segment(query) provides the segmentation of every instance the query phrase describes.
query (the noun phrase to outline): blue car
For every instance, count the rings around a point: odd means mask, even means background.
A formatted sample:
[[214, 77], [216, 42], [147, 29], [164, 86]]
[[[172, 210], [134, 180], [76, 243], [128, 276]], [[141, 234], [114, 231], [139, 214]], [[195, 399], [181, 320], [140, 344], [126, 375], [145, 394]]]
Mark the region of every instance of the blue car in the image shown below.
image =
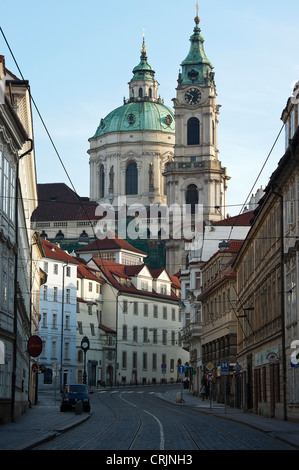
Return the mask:
[[90, 404], [90, 397], [87, 385], [83, 384], [68, 384], [62, 394], [62, 402], [60, 407], [60, 411], [65, 411], [75, 409], [79, 401], [82, 401], [83, 410], [89, 413], [91, 409]]

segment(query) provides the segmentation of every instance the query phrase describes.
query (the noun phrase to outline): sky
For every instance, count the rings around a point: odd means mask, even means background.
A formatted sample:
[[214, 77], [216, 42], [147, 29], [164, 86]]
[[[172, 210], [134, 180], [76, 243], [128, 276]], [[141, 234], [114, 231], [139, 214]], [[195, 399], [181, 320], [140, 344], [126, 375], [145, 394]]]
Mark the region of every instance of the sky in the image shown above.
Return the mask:
[[[165, 105], [172, 107], [172, 100], [175, 96], [180, 64], [188, 55], [196, 10], [196, 0], [154, 0], [148, 2], [116, 0], [112, 2], [100, 0], [42, 0], [0, 0], [0, 25], [23, 77], [29, 81], [33, 100], [39, 112], [33, 106], [35, 153], [38, 183], [65, 182], [81, 196], [89, 196], [89, 138], [93, 136], [100, 122], [109, 112], [123, 104], [123, 97], [128, 98], [128, 83], [132, 76], [132, 70], [139, 63], [144, 29], [148, 61], [155, 70], [161, 96]], [[272, 147], [282, 127], [281, 114], [299, 76], [299, 39], [296, 0], [211, 0], [198, 2], [201, 32], [207, 57], [214, 67], [217, 95], [217, 103], [221, 105], [218, 130], [220, 159], [230, 178], [227, 191], [227, 215], [237, 215], [249, 201], [249, 197], [261, 187], [265, 187], [284, 152], [284, 131], [271, 152]], [[0, 54], [4, 55], [7, 69], [21, 77], [2, 34], [0, 32]]]

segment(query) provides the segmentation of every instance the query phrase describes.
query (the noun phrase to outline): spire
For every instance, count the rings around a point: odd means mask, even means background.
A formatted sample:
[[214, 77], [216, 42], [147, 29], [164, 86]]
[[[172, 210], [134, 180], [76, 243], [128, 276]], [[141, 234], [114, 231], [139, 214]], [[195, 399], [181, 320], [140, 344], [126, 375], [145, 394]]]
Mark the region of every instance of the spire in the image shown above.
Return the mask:
[[140, 80], [149, 80], [154, 81], [155, 70], [148, 64], [147, 57], [147, 52], [145, 43], [145, 39], [144, 28], [143, 30], [143, 36], [142, 47], [141, 51], [140, 62], [133, 70], [133, 77], [131, 81]]
[[182, 69], [181, 84], [183, 85], [193, 83], [202, 83], [213, 82], [214, 74], [212, 71], [213, 67], [209, 60], [207, 58], [204, 49], [204, 40], [201, 35], [201, 31], [199, 26], [200, 20], [198, 13], [198, 2], [196, 5], [196, 15], [194, 19], [195, 25], [193, 32], [190, 38], [190, 43], [191, 43], [189, 52], [185, 60], [181, 63]]

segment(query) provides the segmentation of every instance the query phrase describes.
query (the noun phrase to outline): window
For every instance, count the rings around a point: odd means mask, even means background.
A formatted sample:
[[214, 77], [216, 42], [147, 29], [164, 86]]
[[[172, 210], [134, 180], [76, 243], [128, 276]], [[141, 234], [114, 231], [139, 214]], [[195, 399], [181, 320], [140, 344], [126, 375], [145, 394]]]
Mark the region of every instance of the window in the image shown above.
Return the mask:
[[147, 317], [148, 315], [148, 304], [144, 304], [144, 316]]
[[104, 167], [105, 166], [101, 165], [99, 173], [99, 197], [102, 198], [104, 197], [105, 193], [105, 174]]
[[43, 287], [43, 300], [47, 300], [48, 288], [45, 284]]
[[70, 330], [70, 315], [68, 312], [65, 316], [65, 328], [66, 330]]
[[194, 214], [195, 212], [195, 207], [198, 203], [198, 193], [197, 186], [193, 184], [192, 184], [187, 187], [186, 200], [186, 204], [191, 206], [191, 214]]
[[133, 329], [133, 341], [136, 342], [138, 341], [138, 330], [136, 326], [134, 326]]
[[90, 323], [90, 328], [92, 337], [93, 336], [95, 336], [95, 327], [93, 323]]
[[153, 343], [156, 344], [157, 344], [157, 340], [158, 336], [157, 332], [157, 328], [154, 328], [153, 331]]
[[153, 310], [153, 316], [154, 318], [158, 318], [158, 306], [156, 305], [154, 305]]
[[57, 275], [58, 273], [58, 264], [54, 264], [53, 267], [53, 274]]
[[89, 282], [88, 284], [88, 288], [89, 292], [92, 292], [92, 282]]
[[3, 172], [3, 210], [8, 216], [9, 200], [9, 164], [8, 160], [4, 157]]
[[127, 325], [123, 325], [122, 330], [122, 338], [123, 340], [127, 340]]
[[84, 334], [83, 333], [83, 328], [82, 323], [83, 322], [79, 321], [77, 323], [77, 329], [80, 335]]
[[143, 96], [143, 90], [140, 86], [138, 93], [139, 97], [142, 98]]
[[165, 319], [166, 321], [167, 317], [167, 307], [163, 307], [163, 319]]
[[127, 368], [127, 355], [126, 351], [123, 351], [122, 354], [122, 368], [125, 369]]
[[175, 309], [173, 307], [172, 310], [172, 320], [175, 321], [176, 317], [175, 313]]
[[66, 303], [70, 303], [70, 289], [66, 289]]
[[143, 329], [143, 342], [146, 343], [148, 342], [148, 329], [149, 328], [145, 327]]
[[56, 340], [53, 339], [51, 345], [51, 359], [56, 359], [57, 355], [57, 344]]
[[134, 315], [138, 315], [138, 302], [134, 302], [134, 312], [133, 310]]
[[45, 261], [44, 264], [44, 270], [47, 274], [48, 272], [48, 262]]
[[53, 310], [52, 319], [53, 317], [52, 323], [52, 327], [53, 329], [57, 329], [57, 312], [54, 312]]
[[147, 353], [143, 353], [143, 370], [147, 370]]
[[171, 334], [171, 343], [173, 347], [175, 344], [175, 331], [172, 331]]
[[42, 314], [42, 326], [43, 328], [47, 328], [48, 324], [47, 326], [47, 312], [44, 311]]
[[128, 302], [129, 301], [125, 300], [123, 302], [123, 313], [128, 313]]
[[200, 142], [200, 123], [198, 119], [193, 117], [188, 120], [187, 125], [187, 145], [198, 145]]
[[66, 272], [66, 276], [69, 277], [71, 276], [71, 268], [68, 266], [67, 265]]
[[58, 300], [58, 289], [59, 288], [55, 287], [53, 289], [53, 300], [57, 302]]
[[157, 354], [155, 353], [153, 353], [152, 360], [152, 367], [153, 371], [156, 371], [157, 369]]
[[133, 369], [137, 369], [137, 352], [133, 352], [133, 356], [132, 365]]
[[167, 343], [167, 332], [168, 331], [164, 330], [163, 329], [162, 340], [163, 345], [166, 345]]
[[137, 194], [138, 192], [138, 172], [137, 165], [135, 162], [131, 162], [127, 165], [126, 174], [126, 194], [129, 195]]
[[148, 282], [146, 281], [142, 281], [141, 284], [141, 289], [145, 291], [148, 291]]

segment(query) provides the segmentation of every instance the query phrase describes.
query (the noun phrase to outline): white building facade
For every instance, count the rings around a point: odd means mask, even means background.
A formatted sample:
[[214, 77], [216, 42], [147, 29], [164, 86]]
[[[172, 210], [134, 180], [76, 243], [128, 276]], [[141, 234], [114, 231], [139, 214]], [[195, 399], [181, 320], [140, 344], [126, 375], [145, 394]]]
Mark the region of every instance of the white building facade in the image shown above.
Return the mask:
[[39, 365], [44, 371], [42, 380], [39, 380], [39, 389], [56, 388], [59, 390], [67, 383], [76, 382], [76, 316], [77, 294], [77, 269], [78, 263], [70, 256], [57, 246], [47, 241], [42, 240], [45, 251], [45, 257], [42, 262], [42, 267], [47, 276], [47, 282], [41, 286], [40, 305], [40, 336], [42, 340], [43, 346], [42, 352], [39, 358]]

